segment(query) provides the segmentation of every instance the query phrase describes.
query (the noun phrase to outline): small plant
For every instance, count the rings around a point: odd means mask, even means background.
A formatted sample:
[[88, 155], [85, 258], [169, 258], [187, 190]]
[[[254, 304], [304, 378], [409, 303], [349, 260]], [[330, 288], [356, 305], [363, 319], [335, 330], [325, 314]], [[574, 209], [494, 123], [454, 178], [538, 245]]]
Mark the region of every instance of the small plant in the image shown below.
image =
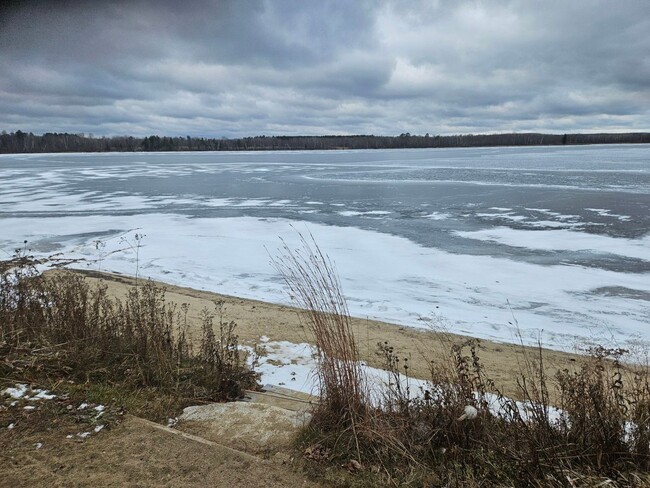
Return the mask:
[[274, 265], [283, 278], [291, 295], [299, 306], [305, 311], [305, 317], [316, 346], [318, 363], [317, 372], [320, 383], [322, 401], [316, 416], [323, 422], [344, 425], [354, 430], [355, 423], [364, 416], [368, 401], [368, 392], [364, 374], [360, 364], [359, 352], [350, 323], [350, 317], [333, 264], [320, 250], [312, 238], [310, 243], [300, 233], [301, 249], [291, 249], [283, 242], [283, 255], [272, 260]]
[[97, 240], [94, 242], [95, 246], [96, 251], [97, 249], [98, 255], [97, 261], [98, 265], [98, 272], [101, 272], [102, 260], [103, 262], [105, 247], [106, 249], [106, 242], [101, 240]]
[[[211, 313], [206, 308], [202, 312], [202, 338], [199, 359], [205, 366], [205, 374], [209, 377], [205, 380], [212, 383], [215, 390], [220, 391], [226, 400], [234, 400], [243, 396], [243, 389], [254, 387], [257, 377], [255, 373], [241, 368], [245, 362], [245, 358], [238, 344], [238, 337], [235, 332], [237, 326], [233, 321], [225, 322], [223, 318], [224, 301], [214, 301], [215, 313]], [[218, 319], [217, 329], [215, 334], [214, 318]]]
[[134, 252], [136, 260], [135, 267], [135, 286], [138, 287], [139, 269], [139, 260], [140, 250], [142, 246], [142, 241], [147, 234], [138, 233], [136, 232], [133, 237], [133, 240], [129, 239], [125, 236], [121, 237], [120, 241], [126, 244], [130, 250]]

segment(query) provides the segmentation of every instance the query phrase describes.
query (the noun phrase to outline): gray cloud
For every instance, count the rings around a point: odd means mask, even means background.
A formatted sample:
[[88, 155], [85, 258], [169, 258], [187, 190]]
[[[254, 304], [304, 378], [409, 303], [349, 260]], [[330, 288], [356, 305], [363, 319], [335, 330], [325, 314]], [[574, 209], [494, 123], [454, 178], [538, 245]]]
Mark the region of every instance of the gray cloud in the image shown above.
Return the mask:
[[647, 0], [503, 1], [397, 0], [348, 2], [340, 1], [205, 0], [185, 2], [143, 0], [114, 2], [21, 2], [0, 12], [0, 128], [7, 130], [91, 132], [98, 134], [238, 136], [264, 134], [374, 133], [378, 134], [483, 132], [544, 130], [549, 132], [649, 130], [650, 124], [650, 25]]

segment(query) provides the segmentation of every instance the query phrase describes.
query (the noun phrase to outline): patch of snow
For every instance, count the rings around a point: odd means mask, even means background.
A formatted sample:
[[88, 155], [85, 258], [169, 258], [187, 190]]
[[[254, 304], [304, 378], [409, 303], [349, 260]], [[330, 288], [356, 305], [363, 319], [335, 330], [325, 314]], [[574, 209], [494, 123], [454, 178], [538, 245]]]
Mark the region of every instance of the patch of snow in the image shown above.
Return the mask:
[[562, 229], [571, 228], [579, 228], [583, 227], [583, 224], [579, 223], [562, 222], [546, 220], [539, 220], [532, 222], [526, 222], [526, 227], [541, 228], [541, 229], [548, 228], [558, 228]]
[[274, 207], [279, 207], [292, 206], [292, 201], [290, 200], [279, 200], [271, 203], [267, 206]]
[[556, 218], [560, 220], [573, 220], [581, 218], [579, 215], [567, 214], [560, 214], [562, 213], [552, 211], [548, 209], [534, 208], [527, 208], [526, 210], [537, 212], [549, 215]]
[[29, 387], [25, 384], [18, 384], [14, 387], [9, 387], [2, 391], [3, 395], [7, 395], [15, 399], [19, 399], [26, 395]]
[[516, 215], [511, 212], [501, 213], [497, 214], [491, 213], [476, 213], [475, 215], [478, 217], [485, 218], [489, 220], [500, 219], [510, 220], [516, 222], [521, 222], [526, 220], [526, 217], [520, 215]]
[[506, 211], [507, 209], [501, 208], [502, 213], [476, 213], [475, 216], [492, 221], [497, 220], [505, 220], [529, 227], [536, 228], [546, 228], [550, 227], [559, 228], [582, 228], [584, 224], [577, 221], [581, 217], [577, 215], [565, 215], [545, 209], [527, 208], [525, 210], [544, 214], [552, 217], [558, 220], [538, 220], [522, 215], [518, 215], [513, 211]]
[[590, 211], [596, 213], [601, 216], [606, 217], [610, 217], [615, 218], [621, 221], [629, 221], [633, 218], [627, 215], [615, 214], [611, 212], [611, 211], [607, 209], [595, 208], [585, 208], [585, 210]]
[[[265, 344], [266, 355], [260, 359], [255, 369], [261, 376], [261, 384], [281, 386], [293, 390], [315, 395], [319, 394], [319, 386], [316, 371], [316, 352], [314, 346], [306, 343], [293, 343], [286, 341], [278, 341]], [[371, 392], [371, 401], [378, 405], [382, 403], [386, 387], [395, 387], [395, 377], [387, 371], [369, 366], [361, 362], [361, 371], [366, 380]], [[423, 398], [426, 391], [435, 392], [436, 388], [430, 381], [399, 375], [401, 389], [408, 389], [411, 398]], [[502, 402], [496, 394], [487, 393], [486, 398], [490, 412], [494, 415], [504, 415]], [[529, 418], [532, 413], [532, 404], [518, 401], [514, 403], [524, 419]], [[561, 411], [552, 407], [549, 411], [549, 415], [552, 421], [560, 419]], [[249, 361], [251, 361], [251, 347], [242, 347], [249, 352]], [[479, 401], [479, 394], [475, 392], [475, 399]]]
[[344, 216], [377, 216], [388, 215], [393, 212], [387, 211], [373, 210], [371, 211], [342, 211], [338, 212], [339, 215]]
[[[313, 375], [316, 361], [312, 358], [313, 350], [312, 345], [305, 343], [297, 344], [286, 341], [276, 341], [272, 342], [266, 342], [262, 345], [264, 352], [262, 356], [257, 359], [256, 371], [261, 374], [261, 383], [290, 387], [291, 389], [308, 393], [314, 393], [316, 384]], [[245, 347], [248, 353], [249, 362], [253, 360], [252, 348]]]
[[50, 400], [56, 398], [56, 395], [52, 394], [51, 394], [46, 390], [35, 389], [33, 392], [36, 392], [36, 395], [31, 396], [28, 400]]

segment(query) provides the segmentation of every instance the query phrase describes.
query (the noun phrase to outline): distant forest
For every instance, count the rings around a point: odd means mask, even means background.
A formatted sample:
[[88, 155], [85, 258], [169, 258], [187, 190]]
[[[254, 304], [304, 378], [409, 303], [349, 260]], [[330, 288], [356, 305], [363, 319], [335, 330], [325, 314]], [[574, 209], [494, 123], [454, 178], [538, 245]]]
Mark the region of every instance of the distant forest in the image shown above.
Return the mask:
[[82, 152], [127, 152], [150, 151], [233, 151], [375, 149], [466, 147], [568, 145], [599, 144], [650, 143], [650, 133], [555, 134], [521, 133], [478, 135], [413, 135], [406, 133], [395, 136], [356, 135], [292, 136], [260, 136], [239, 138], [165, 137], [154, 135], [147, 137], [118, 136], [108, 137], [94, 137], [90, 134], [48, 133], [37, 135], [18, 130], [10, 133], [3, 131], [0, 135], [0, 153]]

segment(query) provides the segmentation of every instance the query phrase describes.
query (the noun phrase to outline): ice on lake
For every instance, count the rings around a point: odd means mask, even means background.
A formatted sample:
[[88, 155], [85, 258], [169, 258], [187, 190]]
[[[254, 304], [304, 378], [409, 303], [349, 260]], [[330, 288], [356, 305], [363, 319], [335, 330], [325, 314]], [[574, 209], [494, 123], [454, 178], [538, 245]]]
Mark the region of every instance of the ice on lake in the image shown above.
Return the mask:
[[[648, 341], [650, 317], [650, 167], [647, 147], [630, 145], [548, 148], [242, 153], [93, 154], [0, 156], [0, 253], [8, 257], [25, 239], [37, 254], [63, 253], [66, 257], [82, 259], [76, 266], [135, 274], [137, 249], [139, 275], [222, 293], [285, 303], [289, 301], [281, 280], [269, 262], [283, 239], [291, 246], [298, 246], [298, 232], [311, 233], [322, 250], [334, 259], [352, 313], [420, 328], [431, 321], [458, 333], [511, 342], [521, 333], [525, 342], [533, 343], [541, 333], [546, 346], [565, 349], [596, 342], [628, 348]], [[135, 234], [146, 236], [136, 242]]]

